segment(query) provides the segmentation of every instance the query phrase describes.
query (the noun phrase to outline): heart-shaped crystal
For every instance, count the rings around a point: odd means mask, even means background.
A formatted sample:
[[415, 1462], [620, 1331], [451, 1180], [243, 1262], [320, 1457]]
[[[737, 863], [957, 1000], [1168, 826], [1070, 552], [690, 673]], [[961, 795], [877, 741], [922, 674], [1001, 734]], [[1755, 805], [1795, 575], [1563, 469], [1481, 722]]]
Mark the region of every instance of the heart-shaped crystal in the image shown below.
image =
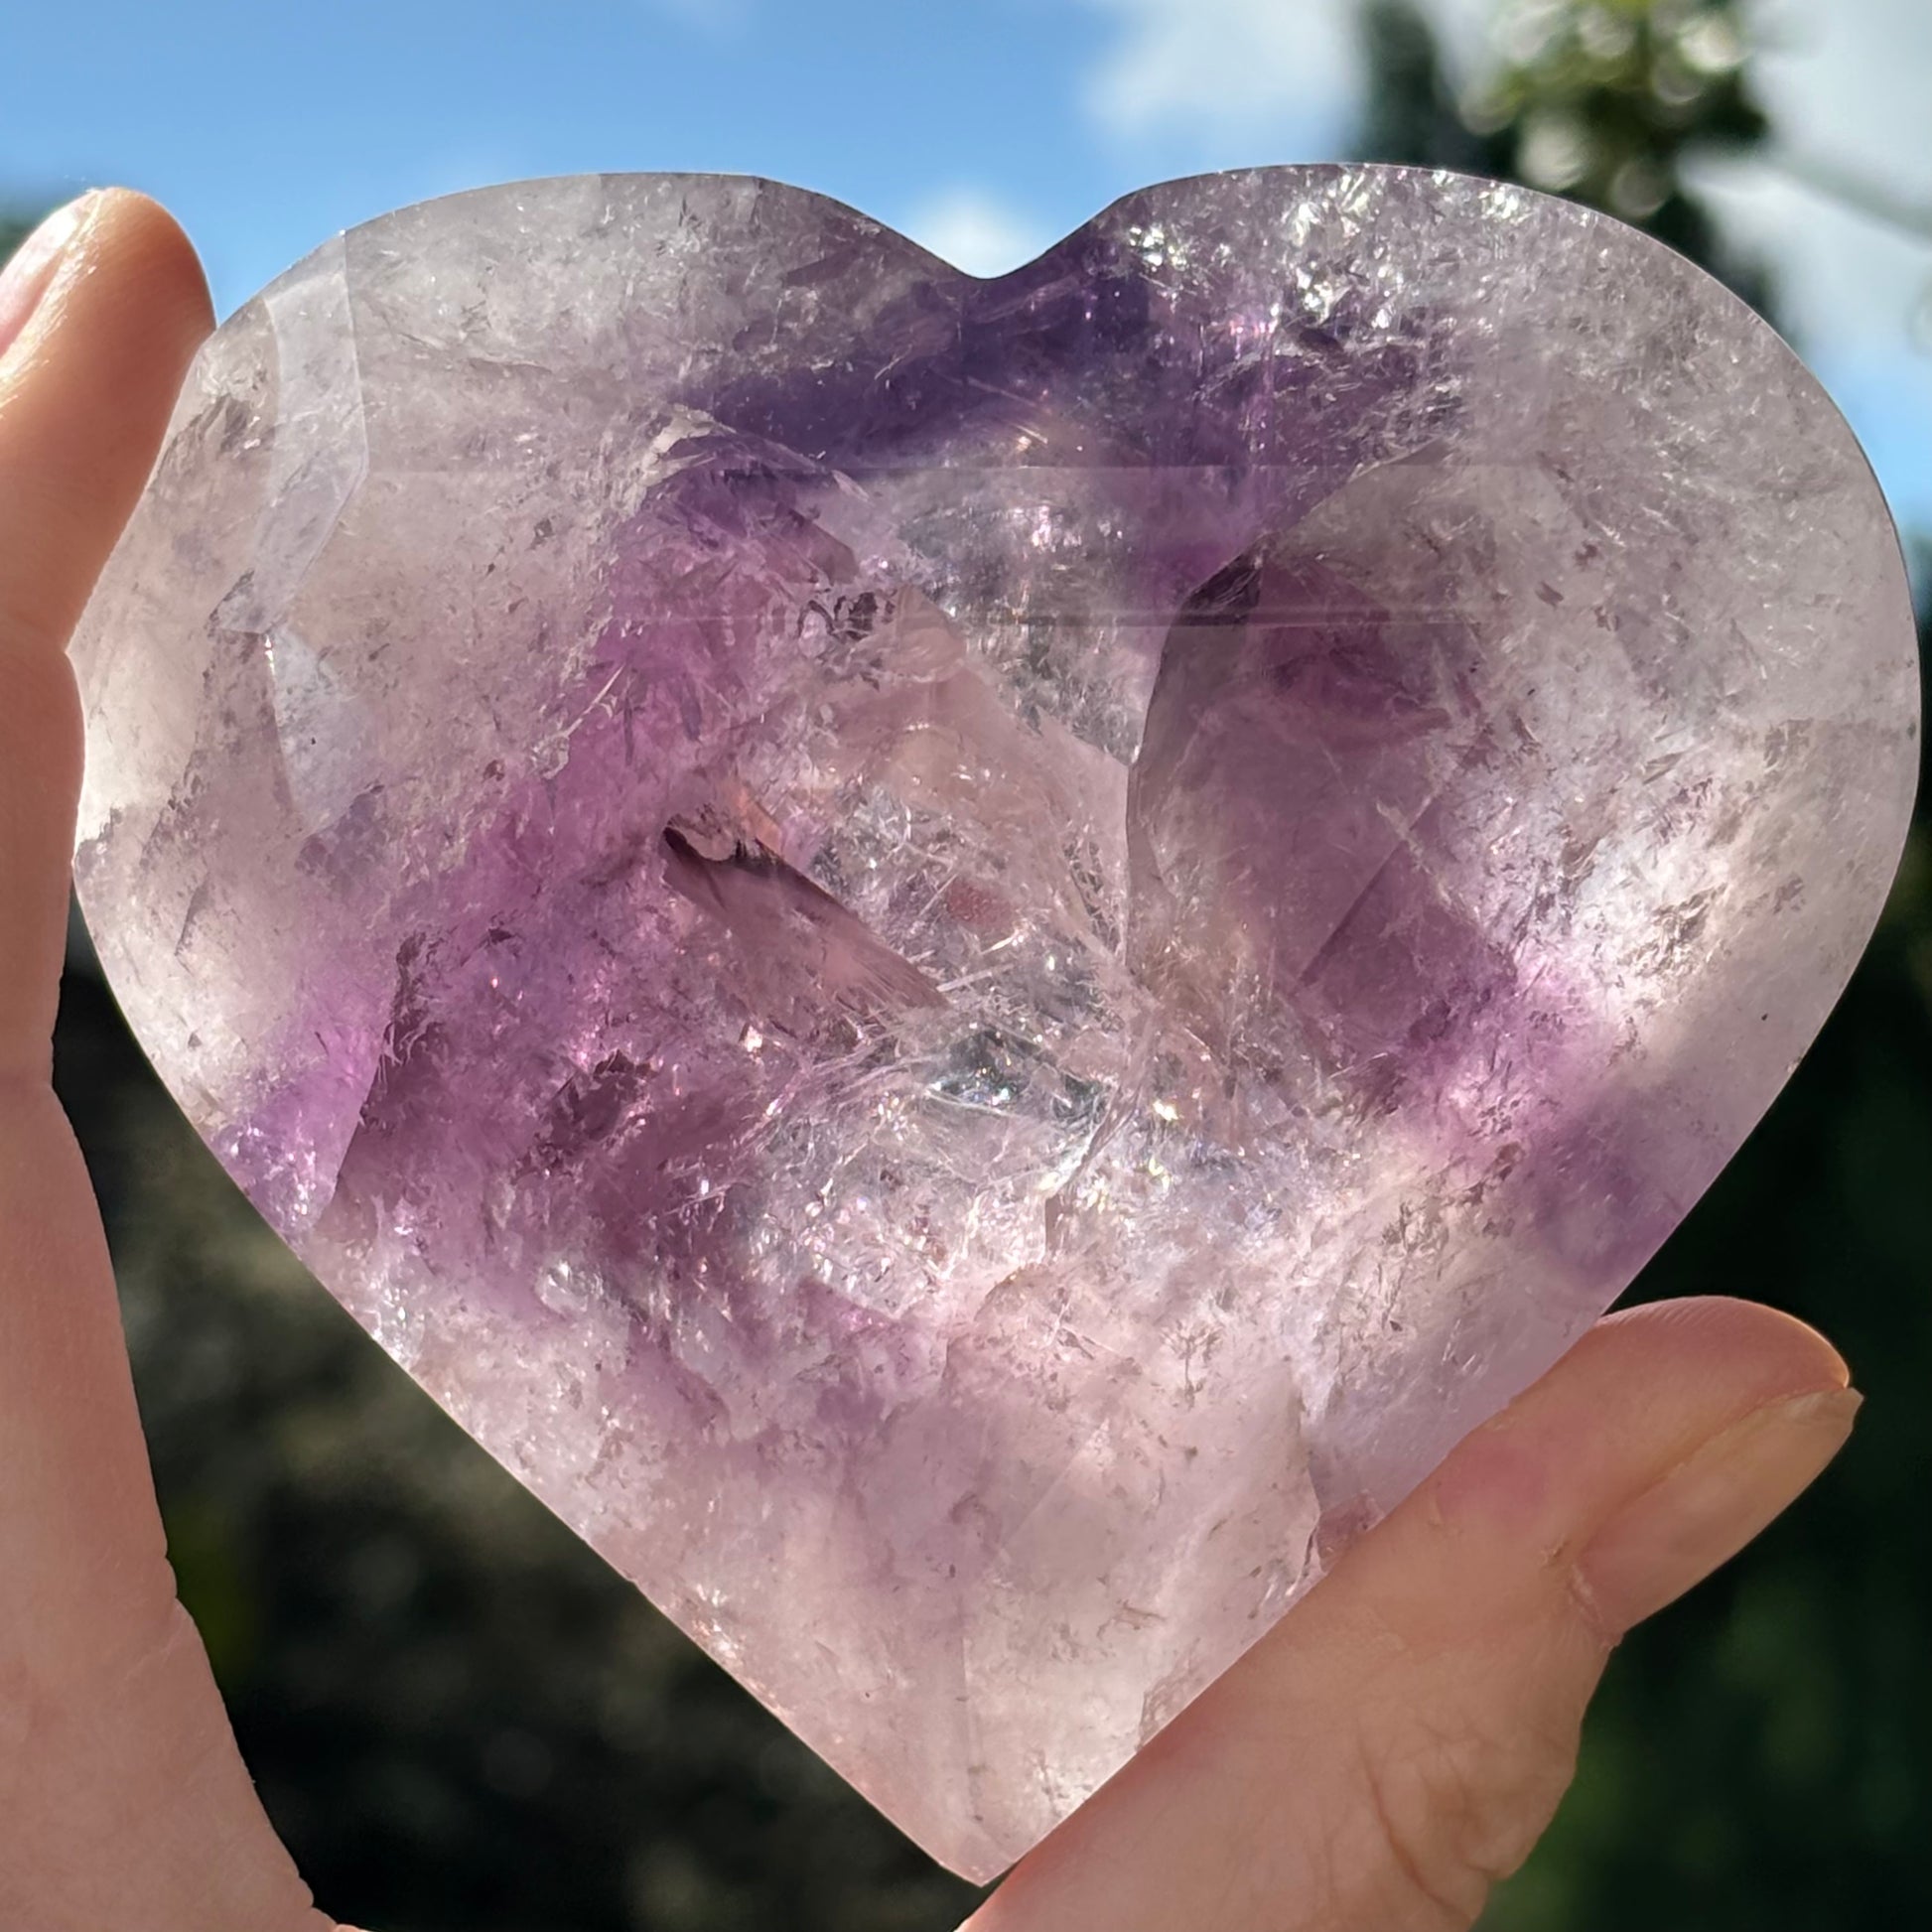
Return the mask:
[[983, 1876], [1022, 1853], [1253, 1640], [1461, 1435], [1542, 1370], [1616, 1295], [1736, 1148], [1824, 1018], [1870, 929], [1902, 840], [1915, 762], [1915, 668], [1903, 565], [1878, 492], [1846, 426], [1775, 335], [1704, 274], [1632, 231], [1550, 199], [1444, 175], [1311, 167], [1207, 177], [1136, 195], [1013, 275], [976, 281], [841, 206], [750, 179], [640, 177], [520, 184], [402, 210], [329, 244], [228, 321], [197, 363], [161, 464], [75, 644], [91, 742], [77, 869], [99, 949], [135, 1029], [200, 1131], [320, 1278], [478, 1439], [942, 1861]]

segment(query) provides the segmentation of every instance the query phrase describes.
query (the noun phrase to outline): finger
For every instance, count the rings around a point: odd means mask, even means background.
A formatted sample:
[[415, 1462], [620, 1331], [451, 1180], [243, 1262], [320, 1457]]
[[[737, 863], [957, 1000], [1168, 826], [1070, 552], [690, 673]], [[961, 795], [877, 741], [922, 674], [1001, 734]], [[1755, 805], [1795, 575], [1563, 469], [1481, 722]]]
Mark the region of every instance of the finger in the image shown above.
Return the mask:
[[1491, 1882], [1521, 1863], [1572, 1776], [1581, 1716], [1615, 1638], [1733, 1554], [1809, 1483], [1847, 1438], [1859, 1400], [1835, 1351], [1810, 1329], [1760, 1307], [1715, 1299], [1643, 1308], [1606, 1320], [1499, 1418], [1475, 1433], [1296, 1610], [1022, 1865], [970, 1925], [975, 1932], [1448, 1932], [1473, 1924]]
[[174, 223], [144, 197], [113, 191], [83, 199], [24, 245], [0, 305], [0, 329], [16, 332], [0, 357], [0, 1079], [21, 1072], [45, 1074], [66, 922], [68, 873], [80, 756], [78, 712], [63, 646], [146, 478], [189, 358], [210, 325], [207, 295], [196, 258]]
[[207, 295], [191, 248], [163, 211], [135, 195], [108, 193], [82, 205], [62, 241], [3, 293], [0, 320], [31, 310], [0, 361], [0, 1927], [143, 1926], [157, 1932], [312, 1932], [321, 1924], [254, 1797], [193, 1627], [176, 1603], [126, 1361], [108, 1259], [83, 1165], [46, 1081], [79, 759], [77, 708], [61, 647], [149, 469], [188, 360], [209, 322]]

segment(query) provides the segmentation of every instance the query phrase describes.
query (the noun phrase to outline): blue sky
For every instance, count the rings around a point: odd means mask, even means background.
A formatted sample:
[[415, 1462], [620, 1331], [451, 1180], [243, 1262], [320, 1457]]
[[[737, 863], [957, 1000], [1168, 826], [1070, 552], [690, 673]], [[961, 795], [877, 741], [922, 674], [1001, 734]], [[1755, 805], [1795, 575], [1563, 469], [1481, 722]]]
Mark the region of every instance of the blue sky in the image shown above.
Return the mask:
[[[200, 241], [223, 311], [336, 230], [403, 203], [497, 179], [595, 169], [715, 169], [767, 174], [842, 197], [982, 272], [1013, 264], [1131, 187], [1203, 167], [1331, 155], [1348, 128], [1355, 85], [1346, 0], [92, 0], [82, 14], [38, 6], [0, 44], [0, 194], [47, 201], [108, 179], [132, 183], [171, 203]], [[1908, 320], [1932, 284], [1932, 246], [1897, 237], [1762, 168], [1710, 178], [1725, 216], [1783, 267], [1794, 334], [1864, 439], [1902, 520], [1932, 534], [1932, 328]], [[1932, 0], [1761, 0], [1776, 52], [1762, 69], [1766, 92], [1792, 140], [1932, 202]], [[1488, 0], [1433, 0], [1453, 52], [1478, 62]]]
[[110, 176], [169, 200], [200, 239], [223, 309], [336, 229], [406, 202], [492, 180], [599, 169], [716, 169], [768, 174], [831, 193], [897, 222], [964, 191], [1052, 226], [1078, 223], [1134, 173], [1093, 141], [1069, 85], [1098, 56], [1108, 23], [1098, 10], [1015, 0], [956, 5], [812, 4], [812, 0], [526, 0], [522, 1], [338, 0], [315, 6], [206, 0], [96, 4], [80, 36], [63, 8], [35, 8], [31, 25], [8, 30], [0, 72], [0, 178], [58, 193]]

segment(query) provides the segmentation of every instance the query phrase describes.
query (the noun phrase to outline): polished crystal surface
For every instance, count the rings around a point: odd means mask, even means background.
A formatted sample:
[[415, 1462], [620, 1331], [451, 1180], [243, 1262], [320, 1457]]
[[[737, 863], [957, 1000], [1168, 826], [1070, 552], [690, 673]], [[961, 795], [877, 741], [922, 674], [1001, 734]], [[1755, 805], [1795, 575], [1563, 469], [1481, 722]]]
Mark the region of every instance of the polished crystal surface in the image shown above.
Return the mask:
[[141, 1040], [220, 1159], [326, 1285], [492, 1452], [939, 1859], [986, 1876], [1032, 1845], [1271, 1624], [1345, 1544], [1579, 1335], [1682, 1216], [1779, 1088], [1858, 958], [1899, 851], [1916, 761], [1913, 642], [1897, 541], [1851, 433], [1773, 333], [1696, 269], [1618, 224], [1517, 190], [1401, 171], [1308, 167], [1211, 176], [1135, 195], [1013, 275], [978, 282], [827, 200], [756, 180], [658, 175], [525, 183], [404, 209], [330, 243], [229, 320], [198, 361], [161, 464], [75, 645], [90, 737], [77, 872], [98, 948]]

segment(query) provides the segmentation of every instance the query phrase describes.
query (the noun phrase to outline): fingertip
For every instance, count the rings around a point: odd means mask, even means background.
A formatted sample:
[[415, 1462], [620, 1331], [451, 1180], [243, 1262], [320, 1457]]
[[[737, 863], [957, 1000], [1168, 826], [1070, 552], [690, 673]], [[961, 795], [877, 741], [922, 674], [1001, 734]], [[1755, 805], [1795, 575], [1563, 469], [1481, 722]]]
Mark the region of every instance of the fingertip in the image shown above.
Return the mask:
[[139, 191], [113, 187], [89, 191], [48, 218], [22, 248], [25, 256], [44, 235], [59, 246], [36, 281], [40, 291], [20, 336], [4, 361], [4, 402], [13, 403], [29, 391], [36, 368], [72, 330], [138, 322], [141, 344], [161, 366], [184, 360], [212, 327], [211, 301], [197, 251], [168, 209]]
[[142, 192], [118, 186], [96, 191], [85, 225], [86, 245], [96, 266], [107, 271], [113, 300], [138, 304], [149, 328], [172, 338], [172, 349], [185, 358], [213, 326], [211, 299], [199, 254], [178, 220], [166, 207]]
[[62, 645], [148, 476], [190, 361], [213, 323], [207, 288], [197, 254], [174, 217], [148, 197], [127, 189], [107, 189], [88, 197], [30, 317], [0, 366], [0, 503], [8, 539], [0, 552], [0, 655]]
[[1747, 1374], [1751, 1381], [1789, 1394], [1850, 1387], [1853, 1374], [1845, 1358], [1826, 1336], [1794, 1315], [1744, 1299], [1712, 1295], [1651, 1303], [1615, 1311], [1597, 1324], [1591, 1339], [1605, 1339], [1616, 1346], [1660, 1346], [1728, 1376]]

